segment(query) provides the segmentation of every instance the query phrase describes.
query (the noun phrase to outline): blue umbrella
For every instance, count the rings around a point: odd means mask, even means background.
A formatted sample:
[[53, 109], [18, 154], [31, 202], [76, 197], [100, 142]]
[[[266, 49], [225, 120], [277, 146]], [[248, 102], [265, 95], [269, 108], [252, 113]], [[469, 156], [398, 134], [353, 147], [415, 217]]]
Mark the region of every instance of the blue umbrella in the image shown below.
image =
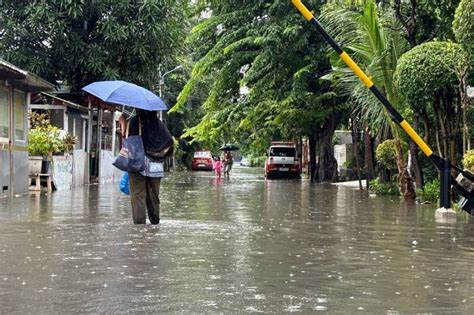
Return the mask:
[[116, 80], [118, 81], [99, 81], [89, 84], [81, 89], [97, 97], [105, 102], [133, 107], [151, 111], [158, 110], [166, 110], [167, 107], [161, 98], [149, 90], [129, 82]]

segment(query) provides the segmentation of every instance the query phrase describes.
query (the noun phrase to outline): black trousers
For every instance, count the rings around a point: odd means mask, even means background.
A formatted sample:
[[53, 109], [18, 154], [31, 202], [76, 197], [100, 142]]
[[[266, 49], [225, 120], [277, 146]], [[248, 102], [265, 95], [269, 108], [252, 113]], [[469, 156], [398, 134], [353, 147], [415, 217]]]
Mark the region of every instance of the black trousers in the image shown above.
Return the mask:
[[160, 206], [159, 193], [161, 178], [147, 177], [143, 176], [138, 173], [129, 173], [130, 192], [132, 209], [132, 217], [135, 224], [146, 224], [146, 214], [147, 212], [151, 224], [158, 224], [160, 220], [159, 216], [160, 212]]

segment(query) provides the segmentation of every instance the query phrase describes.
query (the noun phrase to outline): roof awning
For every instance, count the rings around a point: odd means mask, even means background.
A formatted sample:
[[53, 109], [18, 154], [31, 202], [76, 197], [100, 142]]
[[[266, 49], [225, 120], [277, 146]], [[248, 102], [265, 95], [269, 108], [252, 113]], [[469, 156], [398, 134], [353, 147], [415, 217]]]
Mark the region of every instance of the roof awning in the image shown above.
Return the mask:
[[4, 80], [8, 81], [15, 87], [28, 92], [36, 92], [52, 90], [54, 89], [54, 85], [36, 75], [17, 67], [14, 65], [0, 58], [0, 80]]
[[40, 92], [36, 98], [32, 100], [32, 102], [29, 106], [34, 109], [49, 109], [55, 106], [60, 105], [75, 109], [80, 111], [85, 112], [89, 111], [89, 108], [59, 97], [45, 92]]

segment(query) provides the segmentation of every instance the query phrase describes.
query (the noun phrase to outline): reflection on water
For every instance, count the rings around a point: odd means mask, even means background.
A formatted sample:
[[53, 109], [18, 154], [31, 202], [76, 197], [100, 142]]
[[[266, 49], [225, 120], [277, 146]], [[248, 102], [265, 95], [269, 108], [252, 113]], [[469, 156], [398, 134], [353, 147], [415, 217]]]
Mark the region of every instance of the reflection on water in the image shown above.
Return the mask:
[[133, 226], [128, 198], [117, 191], [116, 185], [93, 186], [55, 194], [0, 200], [0, 313], [154, 312], [215, 313], [258, 313], [312, 312], [349, 313], [361, 312], [382, 313], [471, 313], [474, 309], [474, 276], [469, 268], [474, 254], [474, 231], [471, 220], [463, 215], [452, 225], [434, 223], [434, 206], [407, 205], [394, 198], [369, 197], [364, 193], [349, 188], [326, 185], [312, 185], [305, 180], [264, 180], [260, 169], [236, 168], [230, 178], [216, 178], [209, 172], [180, 173], [167, 176], [162, 185], [162, 223], [158, 226]]

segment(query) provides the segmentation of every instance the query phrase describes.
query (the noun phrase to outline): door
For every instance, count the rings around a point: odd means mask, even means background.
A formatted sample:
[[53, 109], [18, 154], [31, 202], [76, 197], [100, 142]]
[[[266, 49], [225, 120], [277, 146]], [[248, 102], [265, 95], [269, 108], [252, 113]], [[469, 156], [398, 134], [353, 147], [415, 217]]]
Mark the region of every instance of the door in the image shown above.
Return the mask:
[[0, 195], [9, 193], [11, 190], [11, 154], [10, 150], [11, 120], [11, 116], [9, 92], [10, 89], [7, 87], [3, 81], [0, 81]]
[[12, 144], [10, 154], [11, 152], [11, 182], [13, 194], [24, 194], [28, 192], [28, 176], [29, 172], [28, 159], [27, 134], [27, 116], [26, 93], [17, 89], [13, 89], [12, 103], [13, 107], [10, 125], [10, 137]]

